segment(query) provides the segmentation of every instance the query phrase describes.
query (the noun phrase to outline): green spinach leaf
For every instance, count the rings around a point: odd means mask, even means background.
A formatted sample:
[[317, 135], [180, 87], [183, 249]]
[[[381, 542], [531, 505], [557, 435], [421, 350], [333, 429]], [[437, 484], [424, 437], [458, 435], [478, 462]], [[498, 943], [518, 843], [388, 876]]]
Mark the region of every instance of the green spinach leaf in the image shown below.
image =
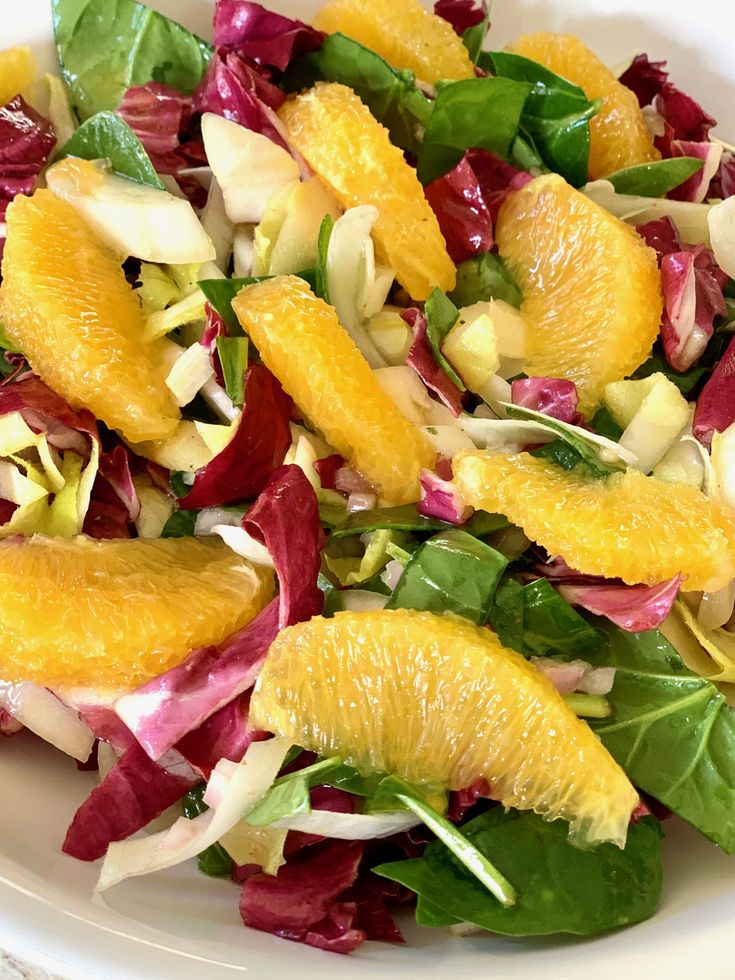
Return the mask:
[[530, 812], [506, 811], [497, 806], [462, 826], [462, 833], [481, 853], [490, 857], [500, 872], [510, 880], [518, 893], [517, 904], [505, 908], [481, 885], [439, 841], [429, 844], [422, 858], [379, 865], [373, 871], [417, 892], [429, 917], [443, 925], [455, 920], [471, 922], [495, 933], [514, 936], [565, 934], [594, 935], [648, 919], [658, 908], [662, 881], [660, 824], [650, 816], [629, 827], [625, 850], [605, 843], [594, 849], [578, 849], [568, 841], [568, 825], [560, 820], [550, 823]]
[[459, 311], [452, 301], [436, 286], [429, 295], [425, 303], [424, 312], [426, 319], [426, 336], [435, 360], [438, 364], [461, 391], [465, 391], [465, 386], [461, 379], [444, 356], [441, 350], [442, 343], [459, 318]]
[[532, 87], [529, 83], [494, 77], [487, 77], [450, 82], [439, 87], [432, 111], [427, 122], [417, 167], [419, 179], [426, 184], [448, 172], [460, 161], [465, 151], [471, 147], [487, 149], [506, 159], [510, 156], [514, 140], [518, 134], [523, 106]]
[[432, 103], [415, 85], [415, 76], [411, 71], [395, 69], [376, 53], [342, 34], [336, 33], [328, 36], [319, 51], [307, 54], [292, 66], [284, 77], [283, 84], [288, 91], [297, 91], [310, 86], [319, 80], [338, 82], [352, 88], [380, 122], [388, 128], [392, 142], [414, 155], [418, 154], [425, 125], [431, 113]]
[[519, 127], [530, 141], [547, 167], [563, 176], [574, 186], [580, 186], [587, 181], [590, 143], [589, 119], [599, 111], [600, 101], [589, 101], [582, 89], [534, 61], [508, 52], [491, 52], [490, 57], [495, 75], [532, 85], [522, 113]]
[[455, 288], [448, 295], [450, 300], [458, 307], [470, 306], [476, 302], [497, 299], [507, 302], [515, 307], [520, 308], [522, 297], [520, 289], [499, 256], [489, 252], [458, 264]]
[[505, 577], [497, 588], [489, 615], [489, 622], [497, 634], [502, 644], [523, 654], [525, 652], [523, 644], [524, 628], [524, 611], [525, 595], [523, 586], [519, 581], [511, 577]]
[[108, 159], [114, 172], [123, 176], [158, 189], [164, 189], [164, 185], [154, 168], [141, 142], [125, 121], [114, 113], [103, 111], [87, 119], [76, 131], [60, 151], [59, 157], [72, 156], [87, 160]]
[[[377, 508], [345, 515], [344, 509], [341, 513], [341, 520], [335, 524], [330, 537], [330, 541], [383, 529], [399, 530], [417, 533], [431, 533], [450, 529], [451, 525], [438, 519], [426, 517], [420, 514], [414, 504]], [[476, 537], [484, 537], [509, 527], [509, 523], [505, 517], [477, 510], [468, 523], [462, 529]]]
[[540, 656], [559, 654], [576, 656], [599, 643], [600, 637], [597, 631], [581, 616], [571, 606], [546, 579], [540, 579], [524, 586], [523, 625], [523, 652]]
[[[223, 318], [231, 330], [237, 335], [242, 335], [242, 329], [232, 307], [232, 301], [243, 287], [272, 278], [271, 276], [238, 278], [201, 280], [197, 284], [211, 305]], [[316, 275], [312, 269], [298, 274], [300, 278], [304, 279], [312, 289], [316, 289]]]
[[679, 157], [675, 158], [658, 160], [625, 168], [608, 175], [605, 179], [611, 182], [618, 193], [656, 198], [665, 196], [669, 192], [683, 183], [704, 167], [704, 161], [693, 157]]
[[537, 421], [542, 423], [554, 432], [575, 451], [587, 466], [592, 474], [598, 477], [605, 477], [626, 467], [622, 461], [614, 463], [608, 463], [602, 459], [598, 446], [588, 440], [582, 435], [575, 432], [572, 426], [546, 415], [520, 406], [508, 405], [506, 410], [509, 417], [524, 420]]
[[477, 64], [482, 52], [483, 45], [489, 29], [490, 23], [489, 14], [487, 14], [480, 23], [467, 28], [462, 34], [462, 39], [465, 46], [473, 63]]
[[116, 109], [128, 87], [156, 81], [188, 94], [192, 92], [203, 76], [212, 54], [212, 47], [170, 19], [134, 0], [52, 0], [53, 20], [59, 63], [70, 92], [72, 104], [82, 122], [99, 111]]
[[469, 619], [479, 625], [484, 624], [487, 619], [498, 583], [507, 565], [507, 559], [488, 545], [464, 531], [455, 528], [441, 533], [425, 542], [413, 553], [391, 595], [386, 608], [411, 608], [439, 613], [450, 611]]
[[226, 392], [235, 406], [242, 406], [244, 397], [244, 377], [248, 363], [248, 338], [241, 336], [221, 336], [216, 339], [216, 346], [221, 368]]
[[[198, 510], [176, 510], [167, 521], [161, 533], [161, 538], [193, 536]], [[184, 494], [178, 494], [179, 497]]]
[[[212, 877], [231, 877], [233, 862], [229, 855], [219, 843], [215, 843], [207, 848], [198, 855], [197, 863], [200, 872]], [[202, 782], [186, 794], [182, 800], [182, 808], [184, 816], [189, 819], [193, 819], [209, 809], [202, 799], [207, 785]]]
[[329, 304], [330, 302], [327, 268], [327, 256], [329, 243], [334, 223], [332, 216], [327, 213], [322, 220], [317, 238], [317, 252], [314, 290], [315, 294]]
[[566, 470], [571, 471], [581, 466], [589, 470], [582, 456], [564, 440], [557, 438], [535, 449], [530, 451], [530, 455], [539, 458], [545, 459]]
[[603, 636], [595, 651], [585, 654], [585, 659], [597, 666], [614, 666], [616, 670], [614, 686], [608, 698], [614, 708], [611, 720], [591, 724], [603, 743], [636, 785], [666, 805], [729, 853], [735, 852], [735, 712], [715, 685], [689, 670], [673, 647], [658, 630], [629, 634], [601, 620], [597, 625]]

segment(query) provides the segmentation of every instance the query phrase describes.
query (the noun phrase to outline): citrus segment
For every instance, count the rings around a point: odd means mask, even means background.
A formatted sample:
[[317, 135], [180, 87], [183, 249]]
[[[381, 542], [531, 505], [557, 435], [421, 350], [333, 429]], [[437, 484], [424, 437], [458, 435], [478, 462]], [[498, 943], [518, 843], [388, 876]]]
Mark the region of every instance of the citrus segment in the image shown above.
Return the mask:
[[16, 95], [26, 93], [36, 77], [37, 72], [35, 60], [31, 49], [26, 46], [17, 46], [0, 52], [0, 106], [4, 105]]
[[602, 106], [598, 114], [590, 120], [590, 145], [589, 174], [592, 179], [601, 178], [623, 168], [660, 159], [660, 153], [654, 146], [635, 94], [618, 80], [610, 69], [576, 36], [541, 32], [521, 37], [510, 46], [510, 51], [535, 61], [582, 88], [589, 99], [602, 98]]
[[372, 0], [368, 5], [361, 0], [331, 0], [320, 9], [313, 21], [314, 26], [327, 33], [340, 32], [377, 53], [396, 68], [409, 69], [422, 81], [432, 84], [441, 79], [464, 79], [475, 77], [474, 67], [464, 43], [448, 22], [427, 10], [419, 0]]
[[295, 276], [285, 276], [251, 285], [240, 292], [232, 304], [240, 322], [258, 349], [260, 356], [310, 422], [323, 433], [328, 442], [352, 463], [378, 490], [387, 503], [412, 503], [419, 497], [419, 473], [422, 468], [433, 467], [435, 455], [421, 431], [407, 419], [380, 386], [367, 362], [338, 320], [334, 309], [313, 295], [305, 281]]
[[181, 662], [196, 647], [217, 643], [245, 624], [266, 604], [274, 592], [272, 572], [261, 566], [252, 566], [220, 542], [190, 538], [113, 540], [43, 538], [38, 536], [26, 539], [15, 538], [0, 542], [0, 629], [4, 638], [0, 659], [0, 677], [6, 681], [30, 680], [52, 688], [86, 687], [113, 690], [129, 690]]
[[581, 573], [621, 579], [628, 584], [657, 584], [680, 574], [685, 575], [684, 590], [715, 591], [725, 586], [735, 575], [735, 518], [731, 511], [689, 485], [671, 485], [633, 469], [601, 480], [588, 478], [578, 471], [568, 472], [550, 462], [527, 454], [509, 455], [480, 452], [462, 452], [453, 461], [454, 479], [466, 504], [503, 514], [552, 556], [561, 556], [567, 564]]
[[560, 176], [551, 174], [537, 178], [509, 196], [500, 211], [495, 234], [501, 255], [519, 284], [523, 298], [521, 312], [529, 328], [526, 374], [568, 378], [579, 386], [581, 411], [589, 412], [601, 398], [606, 384], [629, 376], [647, 357], [659, 331], [662, 308], [660, 278], [655, 254], [635, 231], [565, 182]]
[[383, 610], [376, 612], [342, 612], [329, 619], [319, 617], [282, 631], [272, 644], [251, 700], [251, 724], [293, 739], [297, 744], [326, 756], [339, 755], [360, 770], [385, 771], [418, 784], [459, 789], [485, 778], [494, 797], [507, 806], [534, 810], [551, 820], [560, 817], [571, 822], [573, 831], [585, 840], [610, 840], [622, 845], [637, 795], [625, 775], [587, 725], [571, 712], [549, 680], [518, 654], [503, 647], [494, 634], [457, 617], [407, 610]]
[[456, 274], [437, 220], [425, 197], [415, 172], [407, 163], [401, 151], [391, 143], [388, 132], [375, 118], [352, 90], [340, 84], [318, 83], [312, 89], [287, 101], [279, 112], [288, 131], [289, 139], [345, 209], [369, 203], [378, 209], [379, 216], [373, 228], [377, 257], [392, 267], [398, 280], [415, 300], [425, 300], [435, 285], [447, 292], [454, 287]]
[[7, 336], [26, 356], [35, 372], [74, 407], [84, 407], [132, 442], [164, 438], [175, 429], [179, 413], [165, 384], [166, 375], [160, 342], [143, 342], [144, 317], [137, 299], [118, 261], [97, 239], [72, 206], [43, 189], [30, 198], [18, 195], [7, 209], [8, 232], [3, 259], [2, 314]]

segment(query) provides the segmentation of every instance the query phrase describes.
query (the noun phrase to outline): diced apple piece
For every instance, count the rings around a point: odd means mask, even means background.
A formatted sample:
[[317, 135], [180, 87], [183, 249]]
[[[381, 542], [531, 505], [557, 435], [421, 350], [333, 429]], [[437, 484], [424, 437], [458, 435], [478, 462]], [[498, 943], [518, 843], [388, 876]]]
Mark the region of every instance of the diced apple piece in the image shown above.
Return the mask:
[[493, 375], [497, 372], [500, 362], [493, 318], [485, 312], [477, 317], [464, 322], [460, 319], [446, 337], [442, 345], [442, 351], [469, 389], [476, 392], [482, 389]]
[[299, 166], [290, 154], [267, 137], [213, 113], [204, 113], [201, 122], [201, 131], [209, 164], [223, 192], [226, 212], [230, 220], [236, 224], [261, 221], [268, 200], [285, 186], [299, 180]]
[[215, 247], [204, 230], [190, 203], [167, 192], [114, 174], [101, 163], [68, 158], [54, 165], [46, 172], [47, 185], [56, 196], [69, 202], [80, 214], [100, 238], [122, 256], [134, 256], [144, 261], [176, 265], [208, 262], [215, 259]]

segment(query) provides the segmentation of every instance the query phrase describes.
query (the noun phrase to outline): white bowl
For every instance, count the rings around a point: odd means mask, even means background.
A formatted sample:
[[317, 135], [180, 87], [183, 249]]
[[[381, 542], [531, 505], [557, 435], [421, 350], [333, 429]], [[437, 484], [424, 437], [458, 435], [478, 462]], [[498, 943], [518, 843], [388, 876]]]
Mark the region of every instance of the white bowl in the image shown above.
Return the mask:
[[[192, 865], [125, 882], [95, 901], [91, 896], [98, 868], [61, 855], [60, 844], [74, 811], [96, 782], [93, 774], [77, 773], [70, 761], [24, 734], [0, 743], [0, 946], [63, 976], [110, 980], [138, 978], [230, 980], [246, 972], [257, 978], [386, 978], [400, 975], [404, 980], [491, 977], [506, 980], [543, 976], [555, 980], [610, 980], [623, 978], [730, 980], [735, 974], [732, 956], [732, 923], [735, 918], [735, 862], [675, 818], [666, 824], [664, 896], [661, 910], [650, 922], [590, 941], [516, 941], [495, 937], [451, 938], [442, 930], [419, 929], [406, 922], [406, 947], [368, 943], [347, 960], [241, 927], [236, 886], [204, 877]], [[674, 81], [701, 101], [720, 121], [719, 136], [735, 141], [735, 3], [723, 0], [497, 0], [491, 42], [498, 47], [519, 33], [545, 28], [579, 33], [610, 65], [622, 63], [638, 50], [668, 60]], [[0, 0], [0, 46], [31, 42], [43, 60], [53, 62], [49, 0]], [[155, 6], [208, 37], [212, 0], [157, 0]], [[316, 4], [291, 0], [272, 5], [283, 12], [308, 18]]]

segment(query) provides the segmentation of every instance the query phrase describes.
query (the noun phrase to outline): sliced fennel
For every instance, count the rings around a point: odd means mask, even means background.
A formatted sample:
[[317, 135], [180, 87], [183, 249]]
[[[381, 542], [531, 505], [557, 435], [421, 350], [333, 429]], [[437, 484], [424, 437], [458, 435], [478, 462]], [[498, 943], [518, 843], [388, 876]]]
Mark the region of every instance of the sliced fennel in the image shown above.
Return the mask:
[[79, 717], [77, 712], [63, 703], [50, 691], [31, 682], [10, 683], [0, 681], [0, 704], [8, 713], [41, 738], [75, 759], [84, 762], [89, 758], [95, 739], [93, 732]]
[[616, 216], [633, 224], [641, 224], [669, 215], [675, 222], [680, 238], [687, 243], [695, 244], [699, 243], [710, 244], [710, 231], [708, 220], [711, 206], [704, 203], [698, 204], [661, 198], [651, 198], [619, 194], [615, 190], [614, 186], [608, 180], [598, 180], [587, 184], [581, 189], [589, 198]]

